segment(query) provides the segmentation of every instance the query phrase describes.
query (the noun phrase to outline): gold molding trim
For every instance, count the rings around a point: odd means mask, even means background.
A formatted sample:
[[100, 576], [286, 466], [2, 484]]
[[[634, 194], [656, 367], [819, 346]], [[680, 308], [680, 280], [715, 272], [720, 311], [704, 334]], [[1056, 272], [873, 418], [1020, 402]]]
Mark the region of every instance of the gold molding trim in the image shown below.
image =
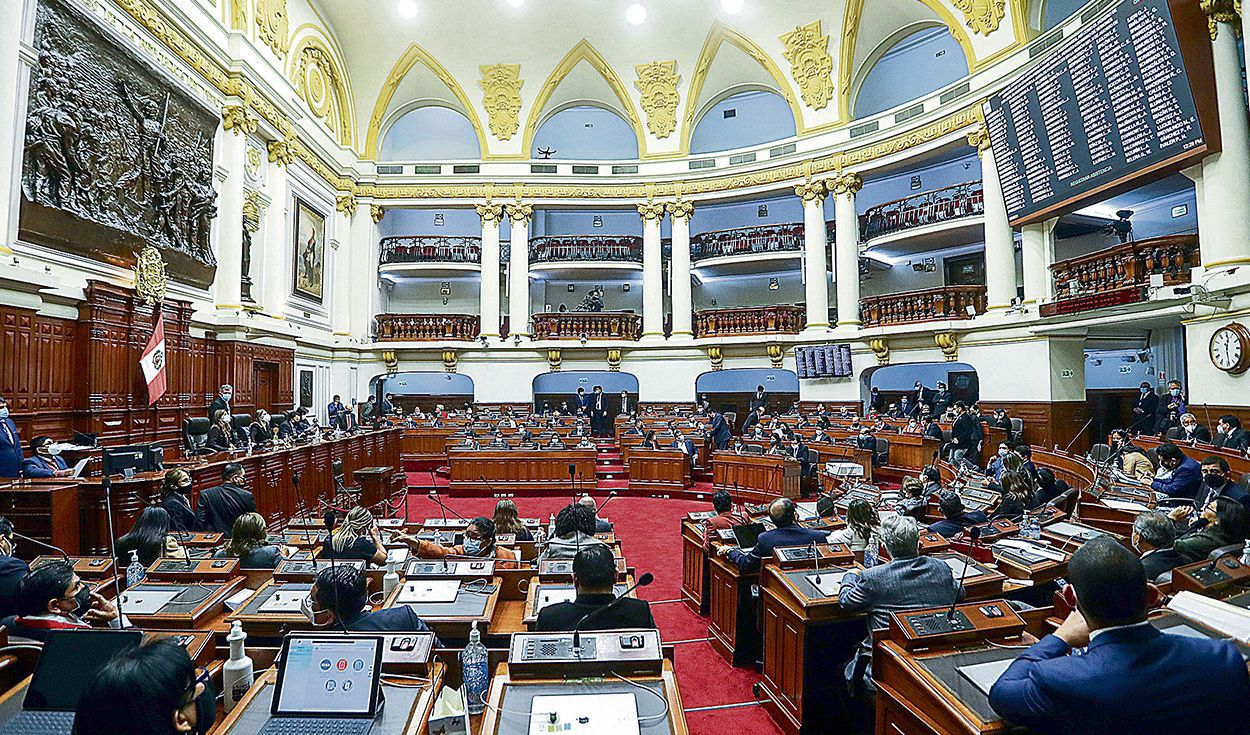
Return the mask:
[[456, 373], [458, 366], [458, 354], [453, 350], [446, 350], [442, 352], [442, 360], [446, 373]]
[[349, 219], [354, 216], [358, 208], [358, 203], [356, 197], [350, 193], [336, 196], [336, 211], [343, 213]]
[[790, 74], [801, 90], [803, 101], [814, 110], [823, 110], [834, 96], [833, 71], [833, 62], [828, 50], [830, 38], [822, 33], [822, 24], [819, 19], [811, 23], [797, 27], [792, 31], [783, 34], [779, 37], [785, 48], [783, 55], [790, 63]]
[[889, 365], [890, 349], [888, 342], [883, 338], [877, 337], [869, 340], [869, 347], [876, 356], [878, 365]]
[[1005, 0], [952, 0], [953, 4], [964, 14], [966, 25], [976, 33], [988, 36], [998, 29], [1006, 15]]
[[645, 203], [637, 205], [637, 210], [641, 218], [644, 222], [651, 221], [662, 221], [665, 211], [665, 205], [659, 202], [650, 201]]
[[1218, 36], [1218, 24], [1222, 22], [1231, 24], [1236, 34], [1240, 35], [1241, 27], [1241, 13], [1240, 0], [1200, 0], [1201, 10], [1207, 15], [1210, 35], [1213, 42]]
[[489, 200], [484, 204], [476, 205], [475, 208], [477, 214], [484, 224], [501, 221], [504, 214], [504, 205], [491, 203]]
[[721, 347], [717, 346], [711, 346], [707, 348], [707, 353], [712, 371], [719, 371], [723, 369], [723, 365], [724, 359]]
[[607, 352], [607, 362], [609, 371], [614, 372], [619, 372], [621, 367], [622, 355], [621, 349], [617, 348], [610, 348]]
[[483, 106], [487, 113], [489, 129], [496, 138], [502, 141], [510, 140], [519, 128], [519, 113], [523, 105], [520, 89], [525, 85], [519, 76], [520, 64], [479, 65], [480, 77], [478, 84], [483, 91]]
[[255, 133], [259, 123], [258, 119], [248, 113], [244, 106], [231, 104], [223, 106], [221, 110], [221, 118], [223, 130], [231, 131], [236, 135], [242, 135]]
[[794, 186], [795, 195], [801, 198], [804, 203], [819, 200], [827, 193], [825, 181], [809, 181]]
[[779, 369], [783, 368], [785, 351], [781, 345], [775, 344], [767, 345], [766, 351], [771, 363], [772, 369]]
[[944, 356], [946, 362], [954, 362], [958, 360], [958, 335], [952, 332], [940, 332], [933, 335], [934, 343], [941, 351]]
[[829, 191], [836, 196], [839, 195], [849, 195], [853, 196], [859, 192], [862, 188], [864, 181], [861, 175], [855, 172], [846, 172], [839, 176], [830, 179], [827, 183]]
[[668, 202], [665, 206], [667, 212], [673, 220], [682, 219], [688, 221], [692, 218], [695, 208], [693, 202], [681, 199], [672, 202]]
[[562, 354], [560, 349], [549, 349], [547, 352], [547, 361], [551, 372], [560, 372], [562, 361]]
[[533, 217], [533, 206], [529, 204], [524, 204], [519, 202], [517, 203], [504, 205], [507, 214], [512, 222], [517, 223], [529, 223]]
[[647, 116], [647, 127], [657, 139], [667, 138], [677, 128], [677, 110], [680, 104], [680, 94], [677, 87], [682, 79], [676, 69], [678, 63], [674, 60], [637, 64], [635, 68], [637, 78], [633, 85], [640, 92], [642, 109]]
[[289, 166], [295, 159], [295, 141], [292, 137], [287, 139], [271, 141], [267, 144], [268, 152], [268, 161], [279, 166]]
[[281, 58], [286, 55], [290, 47], [290, 39], [289, 18], [286, 0], [256, 0], [254, 15], [258, 38], [272, 50], [274, 54]]
[[338, 60], [322, 40], [308, 35], [297, 43], [292, 54], [293, 63], [289, 76], [296, 93], [306, 104], [315, 117], [324, 120], [339, 144], [349, 147], [354, 145], [355, 124], [352, 100], [347, 88], [344, 73]]
[[385, 207], [375, 204], [370, 204], [370, 215], [374, 224], [379, 224], [384, 219], [386, 212]]

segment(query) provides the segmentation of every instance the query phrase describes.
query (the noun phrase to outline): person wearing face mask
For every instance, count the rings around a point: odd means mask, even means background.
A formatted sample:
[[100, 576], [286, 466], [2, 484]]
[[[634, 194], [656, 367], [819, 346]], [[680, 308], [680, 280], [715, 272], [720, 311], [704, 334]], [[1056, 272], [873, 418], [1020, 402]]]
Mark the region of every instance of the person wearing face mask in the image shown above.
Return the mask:
[[1004, 469], [1003, 463], [1005, 458], [1011, 453], [1007, 443], [999, 443], [996, 455], [989, 463], [986, 468], [986, 475], [992, 477], [994, 481], [998, 481]]
[[124, 626], [115, 606], [99, 594], [94, 592], [78, 577], [69, 561], [58, 559], [42, 564], [35, 568], [18, 583], [15, 594], [16, 614], [0, 621], [11, 635], [42, 641], [46, 638], [47, 631], [99, 627], [120, 628]]
[[493, 519], [485, 517], [476, 517], [469, 521], [464, 532], [462, 545], [444, 546], [436, 542], [420, 539], [404, 534], [397, 534], [396, 538], [408, 545], [414, 555], [420, 558], [441, 558], [459, 556], [496, 559], [498, 568], [515, 568], [519, 557], [516, 551], [498, 546], [496, 542], [496, 528]]
[[[364, 573], [355, 566], [344, 565], [331, 568], [323, 566], [317, 575], [308, 596], [302, 602], [301, 607], [310, 624], [317, 628], [329, 628], [359, 632], [401, 633], [430, 632], [430, 628], [409, 605], [399, 605], [370, 612], [368, 608], [368, 591]], [[441, 647], [442, 643], [435, 639], [435, 647]]]
[[949, 392], [945, 383], [939, 381], [936, 386], [936, 390], [932, 394], [930, 399], [931, 411], [934, 415], [939, 415], [945, 412], [949, 406], [953, 403], [953, 398]]
[[226, 411], [220, 410], [213, 414], [212, 423], [209, 429], [205, 445], [210, 449], [217, 452], [232, 451], [238, 449], [240, 445], [237, 440], [236, 433], [232, 424], [231, 417]]
[[[1175, 522], [1186, 523], [1191, 516], [1195, 516], [1217, 497], [1225, 497], [1246, 505], [1250, 505], [1250, 492], [1243, 485], [1232, 482], [1230, 467], [1224, 458], [1217, 456], [1208, 456], [1201, 462], [1202, 483], [1192, 504], [1181, 505], [1169, 511], [1169, 517]], [[1199, 517], [1189, 529], [1193, 530], [1202, 525]]]
[[66, 463], [60, 456], [60, 450], [49, 436], [39, 436], [32, 439], [29, 446], [34, 456], [24, 459], [22, 463], [22, 476], [26, 478], [41, 478], [64, 477], [73, 474]]
[[1186, 558], [1186, 563], [1192, 563], [1206, 559], [1215, 550], [1226, 546], [1243, 544], [1250, 532], [1250, 512], [1239, 502], [1226, 497], [1215, 497], [1202, 508], [1199, 518], [1190, 531], [1177, 539], [1174, 545], [1176, 550]]
[[1217, 426], [1218, 435], [1215, 439], [1214, 443], [1216, 447], [1244, 452], [1250, 442], [1250, 435], [1242, 428], [1240, 420], [1235, 416], [1230, 414], [1220, 416]]
[[117, 655], [100, 669], [84, 689], [76, 713], [73, 729], [74, 735], [129, 735], [134, 732], [152, 735], [207, 734], [216, 722], [216, 693], [207, 671], [197, 670], [183, 645], [174, 637], [151, 640]]
[[199, 531], [219, 532], [229, 539], [232, 532], [234, 521], [245, 513], [256, 511], [256, 503], [253, 494], [245, 488], [245, 471], [241, 464], [230, 462], [222, 469], [222, 485], [207, 489], [200, 494], [193, 529]]
[[1156, 434], [1162, 434], [1180, 425], [1180, 417], [1187, 412], [1187, 399], [1179, 381], [1173, 380], [1168, 383], [1168, 392], [1161, 400], [1161, 404], [1156, 415], [1157, 422], [1154, 430]]
[[18, 584], [30, 571], [27, 563], [13, 555], [15, 550], [12, 521], [0, 515], [0, 618], [4, 618], [16, 613], [15, 599]]
[[1172, 522], [1165, 514], [1155, 511], [1140, 513], [1135, 519], [1132, 527], [1131, 540], [1132, 548], [1139, 554], [1148, 581], [1155, 582], [1160, 576], [1185, 563], [1185, 559], [1174, 547], [1176, 532]]
[[1159, 407], [1159, 397], [1152, 388], [1149, 382], [1142, 382], [1139, 387], [1140, 395], [1133, 407], [1132, 412], [1135, 418], [1129, 429], [1134, 433], [1151, 432], [1155, 425], [1156, 417]]
[[259, 409], [256, 413], [256, 419], [248, 428], [250, 441], [252, 445], [258, 447], [272, 443], [276, 437], [271, 415], [263, 409]]
[[233, 388], [229, 385], [222, 385], [219, 390], [219, 395], [211, 402], [208, 415], [211, 420], [215, 415], [218, 410], [230, 413], [230, 405], [233, 395]]
[[182, 532], [188, 531], [195, 525], [195, 515], [191, 505], [190, 496], [192, 481], [188, 471], [181, 469], [173, 469], [166, 472], [164, 479], [161, 506], [170, 515], [172, 527], [176, 530]]
[[1179, 426], [1167, 431], [1168, 438], [1178, 441], [1197, 442], [1208, 444], [1212, 442], [1212, 436], [1210, 431], [1199, 423], [1194, 415], [1190, 413], [1185, 413], [1180, 416]]
[[0, 395], [0, 478], [16, 478], [20, 476], [24, 455], [16, 425], [10, 417], [10, 411], [6, 399]]

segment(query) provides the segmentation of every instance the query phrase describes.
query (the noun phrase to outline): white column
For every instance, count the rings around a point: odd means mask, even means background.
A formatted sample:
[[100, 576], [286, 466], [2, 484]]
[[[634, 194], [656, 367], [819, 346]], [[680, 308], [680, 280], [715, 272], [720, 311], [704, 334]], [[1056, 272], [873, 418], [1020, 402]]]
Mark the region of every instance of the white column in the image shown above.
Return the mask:
[[533, 211], [532, 205], [518, 203], [505, 205], [511, 224], [509, 279], [509, 305], [510, 335], [529, 336], [530, 308], [529, 264], [529, 232]]
[[224, 128], [219, 138], [218, 157], [221, 167], [225, 172], [225, 179], [220, 186], [217, 202], [218, 212], [214, 227], [216, 245], [215, 254], [217, 262], [214, 283], [214, 299], [218, 310], [241, 310], [242, 243], [246, 141], [245, 130], [237, 123], [232, 130]]
[[385, 215], [385, 209], [379, 205], [368, 203], [359, 203], [349, 219], [350, 231], [347, 240], [350, 248], [345, 248], [348, 255], [345, 260], [349, 268], [338, 274], [344, 276], [348, 282], [345, 308], [349, 314], [348, 330], [354, 338], [365, 340], [370, 336], [374, 318], [381, 310], [380, 282], [378, 273], [380, 245], [377, 225]]
[[[500, 243], [500, 221], [503, 215], [503, 205], [492, 204], [488, 201], [485, 205], [478, 205], [476, 209], [482, 222], [480, 309], [481, 320], [480, 329], [481, 336], [498, 337], [500, 333]], [[515, 251], [511, 257], [516, 258]]]
[[638, 210], [643, 222], [643, 322], [642, 337], [644, 341], [662, 340], [664, 323], [661, 236], [661, 222], [664, 215], [664, 206], [656, 201], [638, 205]]
[[693, 203], [680, 200], [666, 204], [666, 210], [671, 215], [672, 231], [672, 252], [670, 266], [670, 286], [672, 309], [672, 338], [693, 338], [692, 320], [691, 264], [690, 255], [690, 220], [694, 211]]
[[990, 145], [988, 132], [983, 126], [968, 135], [969, 144], [977, 148], [982, 162], [982, 170], [984, 197], [984, 223], [987, 300], [988, 310], [998, 310], [1009, 308], [1013, 299], [1017, 297], [1017, 279], [1014, 250], [1014, 234], [1009, 222], [998, 173]]
[[[356, 280], [353, 276], [354, 260], [356, 249], [354, 219], [359, 213], [355, 210], [349, 211], [339, 210], [343, 218], [335, 222], [334, 232], [335, 236], [331, 243], [334, 250], [331, 258], [327, 257], [327, 263], [333, 263], [327, 270], [330, 274], [330, 284], [331, 296], [328, 302], [333, 334], [336, 338], [350, 336], [352, 302], [351, 293], [351, 284]], [[359, 208], [368, 209], [367, 205]]]
[[1027, 225], [1022, 228], [1022, 262], [1024, 285], [1024, 303], [1039, 303], [1053, 299], [1053, 281], [1050, 268], [1054, 258], [1054, 230], [1059, 218], [1053, 218], [1043, 222]]
[[17, 0], [0, 3], [0, 48], [5, 49], [0, 55], [0, 131], [6, 131], [0, 137], [0, 255], [12, 253], [11, 246], [17, 241], [21, 194], [22, 154], [24, 149], [25, 123], [32, 51], [28, 42], [33, 35], [33, 11], [28, 24], [26, 10], [35, 8], [36, 3]]
[[1250, 212], [1246, 211], [1250, 198], [1250, 127], [1242, 82], [1241, 61], [1236, 39], [1237, 28], [1226, 14], [1209, 11], [1212, 25], [1213, 61], [1222, 151], [1203, 159], [1203, 197], [1197, 201], [1199, 209], [1205, 208], [1218, 219], [1217, 226], [1200, 231], [1201, 260], [1204, 268], [1250, 263]]
[[264, 254], [259, 302], [268, 316], [283, 318], [291, 289], [292, 277], [292, 239], [291, 228], [287, 225], [291, 222], [288, 171], [283, 161], [271, 155], [267, 174], [268, 190], [272, 198], [264, 216], [263, 243], [253, 242], [254, 251], [263, 247]]
[[833, 190], [835, 209], [835, 273], [838, 327], [858, 328], [861, 324], [860, 313], [860, 276], [859, 271], [860, 229], [855, 197], [863, 184], [862, 177], [857, 173], [849, 172], [830, 182]]
[[826, 261], [827, 239], [824, 212], [824, 198], [827, 189], [823, 181], [809, 181], [795, 187], [795, 193], [803, 199], [804, 217], [804, 254], [806, 317], [805, 334], [823, 333], [829, 328], [828, 307], [827, 265]]

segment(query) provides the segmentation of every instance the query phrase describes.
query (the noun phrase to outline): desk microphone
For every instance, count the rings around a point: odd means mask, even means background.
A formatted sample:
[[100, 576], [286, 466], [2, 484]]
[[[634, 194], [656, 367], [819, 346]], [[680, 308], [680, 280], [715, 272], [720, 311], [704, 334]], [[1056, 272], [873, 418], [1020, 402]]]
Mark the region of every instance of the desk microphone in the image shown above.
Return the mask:
[[439, 505], [443, 512], [443, 516], [442, 521], [447, 522], [447, 512], [450, 512], [458, 518], [465, 521], [469, 520], [453, 509], [445, 505], [436, 489], [432, 489], [428, 492], [428, 497], [433, 500]]
[[596, 514], [602, 511], [602, 509], [614, 498], [619, 494], [615, 491], [610, 491], [608, 495], [604, 500], [602, 504], [598, 505], [596, 510]]
[[816, 542], [814, 539], [811, 543], [811, 547], [815, 564], [815, 576], [814, 581], [817, 586], [821, 583], [821, 579], [819, 567], [819, 555]]
[[576, 468], [575, 464], [569, 462], [568, 467], [568, 471], [572, 493], [572, 504], [577, 504], [579, 498], [578, 497], [577, 487], [575, 482]]
[[952, 602], [947, 614], [947, 622], [954, 622], [955, 609], [961, 597], [961, 593], [964, 588], [963, 580], [966, 578], [966, 574], [971, 558], [971, 552], [981, 534], [981, 528], [977, 526], [972, 526], [968, 531], [970, 538], [969, 553], [964, 555], [965, 559], [960, 577], [957, 581], [957, 588]]
[[488, 490], [492, 495], [496, 494], [493, 487], [489, 481], [487, 481], [484, 475], [479, 475], [479, 480], [487, 486]]
[[327, 537], [329, 556], [329, 565], [334, 582], [331, 586], [334, 598], [334, 615], [345, 635], [350, 635], [350, 631], [341, 616], [341, 608], [338, 590], [339, 585], [335, 562], [336, 552], [333, 539], [333, 532], [337, 523], [337, 515], [331, 510], [324, 518], [328, 531]]
[[70, 561], [68, 554], [62, 549], [58, 547], [31, 537], [24, 535], [13, 530], [10, 534], [14, 537], [56, 552], [66, 561]]
[[633, 585], [626, 589], [624, 593], [610, 602], [592, 611], [581, 618], [574, 628], [572, 647], [575, 652], [579, 654], [581, 649], [580, 640], [580, 631], [584, 624], [615, 606], [637, 588], [651, 584], [654, 580], [653, 574], [646, 572]]

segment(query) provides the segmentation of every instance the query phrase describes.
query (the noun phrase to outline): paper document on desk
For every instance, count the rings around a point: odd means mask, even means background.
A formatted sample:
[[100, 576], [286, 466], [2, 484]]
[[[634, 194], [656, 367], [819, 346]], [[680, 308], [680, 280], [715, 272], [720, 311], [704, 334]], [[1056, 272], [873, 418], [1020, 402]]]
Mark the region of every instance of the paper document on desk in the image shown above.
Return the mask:
[[459, 580], [418, 580], [404, 583], [396, 602], [400, 604], [421, 603], [447, 603], [454, 602], [458, 595], [460, 584]]
[[277, 590], [259, 606], [258, 612], [265, 613], [300, 613], [302, 600], [309, 595], [309, 588], [297, 590]]
[[387, 549], [387, 562], [394, 562], [398, 565], [401, 565], [407, 561], [410, 551], [407, 547], [399, 547]]
[[1250, 611], [1219, 600], [1212, 599], [1189, 591], [1180, 591], [1167, 604], [1168, 608], [1191, 620], [1217, 631], [1244, 644], [1250, 645]]
[[990, 689], [1006, 669], [1013, 663], [1014, 659], [1000, 660], [958, 667], [958, 671], [984, 693], [988, 696]]
[[1150, 510], [1148, 506], [1137, 502], [1114, 499], [1105, 497], [1100, 500], [1107, 506], [1113, 509], [1139, 513]]
[[532, 699], [529, 735], [640, 735], [637, 702], [633, 693], [602, 694], [538, 695]]
[[965, 568], [965, 560], [961, 558], [942, 557], [942, 561], [946, 563], [950, 568], [955, 579], [960, 580], [979, 576], [981, 573], [976, 564], [969, 560]]
[[547, 606], [564, 602], [571, 602], [575, 600], [577, 591], [573, 588], [562, 588], [560, 589], [541, 589], [537, 594], [537, 598], [535, 608], [535, 613], [540, 612]]
[[1065, 521], [1062, 521], [1045, 526], [1044, 530], [1060, 536], [1077, 539], [1088, 540], [1104, 534], [1096, 529], [1079, 526]]
[[996, 543], [995, 545], [1040, 556], [1055, 562], [1061, 562], [1066, 559], [1066, 555], [1062, 552], [1042, 545], [1016, 539], [1005, 539]]
[[79, 460], [73, 467], [72, 477], [77, 478], [81, 477], [91, 457], [86, 457]]
[[838, 596], [842, 580], [846, 573], [842, 571], [834, 572], [822, 572], [805, 575], [805, 579], [824, 596], [833, 598]]

